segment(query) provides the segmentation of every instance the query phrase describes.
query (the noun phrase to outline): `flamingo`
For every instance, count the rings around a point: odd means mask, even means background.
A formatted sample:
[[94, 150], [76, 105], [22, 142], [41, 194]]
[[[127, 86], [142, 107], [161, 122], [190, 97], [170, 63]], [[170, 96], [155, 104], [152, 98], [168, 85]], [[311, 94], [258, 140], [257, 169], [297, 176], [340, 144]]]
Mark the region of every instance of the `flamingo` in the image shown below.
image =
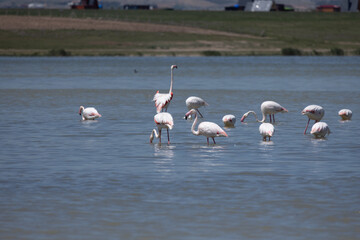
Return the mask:
[[329, 134], [331, 133], [329, 128], [327, 124], [324, 122], [318, 122], [314, 124], [311, 130], [311, 134], [318, 138], [325, 137], [326, 134], [330, 135]]
[[208, 106], [208, 102], [207, 104], [202, 98], [194, 96], [190, 96], [192, 97], [188, 97], [185, 102], [188, 109], [189, 110], [194, 109], [199, 113], [200, 117], [203, 117], [199, 110], [197, 109], [203, 106]]
[[161, 145], [161, 132], [162, 128], [166, 128], [167, 130], [168, 144], [170, 144], [169, 132], [169, 128], [170, 130], [172, 129], [174, 125], [173, 118], [171, 114], [166, 112], [160, 112], [162, 113], [157, 113], [154, 117], [154, 121], [158, 129], [158, 134], [156, 130], [157, 129], [153, 129], [150, 136], [150, 142], [151, 144], [154, 138], [154, 133], [156, 138], [159, 138], [159, 142]]
[[343, 120], [351, 120], [352, 115], [352, 111], [348, 109], [343, 109], [339, 111], [338, 114], [342, 119]]
[[270, 122], [272, 122], [271, 114], [273, 117], [273, 122], [275, 122], [275, 119], [274, 114], [280, 112], [284, 113], [289, 111], [283, 107], [278, 103], [273, 101], [266, 101], [261, 104], [261, 110], [263, 117], [261, 121], [259, 120], [258, 119], [256, 113], [253, 111], [249, 111], [242, 116], [241, 121], [242, 123], [251, 112], [252, 115], [253, 113], [255, 117], [257, 122], [265, 122], [266, 118], [266, 115], [269, 115], [270, 119]]
[[153, 98], [153, 101], [155, 101], [155, 104], [157, 113], [159, 113], [164, 110], [167, 111], [167, 109], [173, 97], [173, 91], [172, 93], [173, 83], [173, 69], [178, 67], [175, 65], [171, 65], [171, 80], [169, 93], [159, 93], [159, 91], [157, 91]]
[[228, 114], [230, 115], [226, 115], [222, 118], [223, 124], [224, 122], [225, 127], [234, 127], [234, 126], [236, 122], [236, 117], [234, 115]]
[[195, 115], [195, 120], [192, 125], [191, 130], [194, 135], [202, 135], [206, 137], [207, 137], [207, 144], [209, 144], [209, 137], [211, 137], [214, 143], [215, 145], [216, 143], [214, 137], [228, 137], [227, 133], [218, 125], [216, 123], [210, 122], [202, 122], [198, 125], [198, 129], [199, 130], [195, 131], [195, 125], [197, 124], [198, 120], [197, 111], [194, 109], [189, 110], [185, 115], [185, 120], [191, 115]]
[[325, 113], [324, 109], [321, 106], [317, 105], [310, 105], [308, 106], [301, 111], [302, 115], [307, 115], [309, 119], [306, 126], [304, 133], [305, 135], [310, 121], [311, 120], [315, 120], [315, 123], [319, 122], [323, 117]]
[[85, 120], [95, 120], [97, 118], [101, 117], [101, 113], [100, 115], [96, 109], [92, 107], [84, 108], [84, 106], [80, 106], [79, 113], [80, 116], [81, 114], [83, 122]]
[[273, 135], [275, 131], [274, 126], [270, 123], [262, 123], [259, 127], [259, 131], [262, 136], [263, 136], [263, 141], [266, 141], [266, 138], [267, 136], [270, 142], [270, 139]]

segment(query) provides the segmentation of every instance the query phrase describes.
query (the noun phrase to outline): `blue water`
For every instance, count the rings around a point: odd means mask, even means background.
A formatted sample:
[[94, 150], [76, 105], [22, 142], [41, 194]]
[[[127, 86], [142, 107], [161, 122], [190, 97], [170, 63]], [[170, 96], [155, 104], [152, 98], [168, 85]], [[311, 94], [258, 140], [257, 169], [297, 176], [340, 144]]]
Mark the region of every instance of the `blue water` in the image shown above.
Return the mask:
[[[14, 58], [0, 57], [0, 225], [0, 239], [232, 239], [358, 239], [360, 235], [360, 159], [360, 116], [360, 57], [120, 57]], [[226, 114], [234, 114], [238, 121], [235, 128], [226, 129], [229, 138], [216, 138], [217, 144], [206, 145], [206, 137], [192, 135], [190, 130], [192, 122], [182, 119], [186, 112], [185, 99], [192, 95], [203, 97], [210, 105], [201, 110], [206, 120], [222, 125], [221, 118]], [[167, 92], [170, 84], [170, 67], [173, 63], [179, 67], [174, 70], [174, 97], [168, 110], [173, 115], [175, 126], [170, 132], [171, 144], [149, 144], [149, 135], [155, 126], [153, 120], [155, 110], [152, 98], [156, 91]], [[241, 115], [250, 109], [260, 114], [260, 104], [266, 100], [275, 100], [288, 109], [290, 113], [276, 114], [275, 134], [271, 142], [263, 142], [258, 130], [259, 124], [250, 116], [244, 124], [240, 122]], [[322, 105], [326, 111], [323, 121], [327, 122], [332, 133], [324, 139], [316, 139], [309, 134], [302, 135], [308, 118], [300, 114], [301, 110], [311, 104]], [[103, 117], [96, 121], [81, 121], [78, 112], [80, 105], [96, 107]], [[353, 121], [342, 122], [336, 113], [343, 108], [353, 110]]]

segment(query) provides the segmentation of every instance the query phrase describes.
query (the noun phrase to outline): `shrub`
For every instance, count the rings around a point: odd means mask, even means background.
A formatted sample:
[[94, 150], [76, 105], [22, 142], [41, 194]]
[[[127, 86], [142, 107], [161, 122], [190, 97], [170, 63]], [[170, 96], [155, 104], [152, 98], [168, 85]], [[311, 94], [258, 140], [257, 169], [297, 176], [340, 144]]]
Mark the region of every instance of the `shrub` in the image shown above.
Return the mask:
[[217, 51], [212, 51], [208, 50], [210, 51], [204, 51], [201, 53], [205, 56], [221, 56], [221, 53]]
[[353, 52], [355, 56], [356, 55], [360, 55], [360, 48], [357, 49]]
[[334, 47], [336, 48], [331, 48], [330, 52], [332, 56], [333, 55], [338, 56], [343, 56], [344, 54], [344, 50], [340, 48], [338, 48]]
[[61, 49], [51, 49], [48, 53], [49, 56], [71, 56], [71, 53], [66, 51], [67, 50]]
[[283, 48], [281, 51], [282, 55], [287, 56], [301, 56], [302, 54], [300, 50], [299, 49], [291, 48]]

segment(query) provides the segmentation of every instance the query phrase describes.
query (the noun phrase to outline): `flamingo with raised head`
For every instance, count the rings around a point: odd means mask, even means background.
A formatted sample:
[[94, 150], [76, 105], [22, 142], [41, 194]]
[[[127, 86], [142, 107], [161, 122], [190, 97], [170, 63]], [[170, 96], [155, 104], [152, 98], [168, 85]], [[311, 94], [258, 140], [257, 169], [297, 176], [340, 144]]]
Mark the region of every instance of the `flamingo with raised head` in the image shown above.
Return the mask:
[[261, 111], [263, 116], [262, 120], [258, 120], [256, 113], [253, 111], [249, 111], [242, 116], [241, 121], [242, 123], [250, 113], [254, 115], [256, 119], [257, 122], [265, 122], [266, 120], [266, 115], [269, 115], [270, 121], [270, 123], [275, 121], [274, 113], [275, 114], [279, 112], [285, 113], [283, 112], [288, 112], [288, 110], [283, 107], [278, 103], [273, 101], [266, 101], [261, 104]]
[[236, 122], [236, 117], [234, 115], [228, 114], [230, 115], [226, 115], [222, 118], [223, 124], [224, 122], [225, 127], [234, 127], [234, 126]]
[[316, 138], [320, 138], [325, 137], [326, 134], [330, 135], [329, 134], [331, 133], [329, 128], [328, 125], [324, 122], [318, 122], [313, 125], [313, 126], [310, 133], [314, 135]]
[[263, 141], [266, 141], [266, 138], [267, 136], [270, 142], [270, 139], [273, 135], [275, 131], [274, 126], [270, 123], [262, 123], [259, 127], [259, 131], [262, 136], [263, 136]]
[[78, 114], [82, 116], [82, 120], [94, 120], [100, 117], [102, 117], [101, 116], [95, 108], [91, 107], [84, 108], [84, 106], [80, 106], [79, 112], [80, 113]]
[[348, 109], [343, 109], [339, 111], [338, 114], [342, 119], [343, 121], [350, 120], [351, 120], [352, 115], [352, 111]]
[[301, 111], [302, 115], [305, 115], [309, 117], [304, 133], [305, 135], [310, 121], [311, 120], [315, 120], [315, 123], [319, 122], [323, 117], [325, 113], [324, 108], [318, 105], [310, 105], [308, 106]]
[[167, 109], [173, 97], [173, 91], [172, 93], [173, 85], [173, 69], [178, 67], [175, 65], [171, 65], [171, 77], [170, 88], [169, 93], [159, 93], [159, 91], [157, 91], [153, 98], [153, 101], [155, 101], [155, 104], [157, 113], [159, 113], [164, 110], [167, 111]]
[[150, 136], [150, 143], [152, 143], [155, 134], [156, 139], [157, 138], [159, 138], [159, 142], [161, 145], [161, 132], [163, 128], [166, 128], [167, 130], [168, 144], [170, 144], [169, 129], [171, 130], [172, 129], [174, 125], [173, 118], [171, 114], [167, 112], [160, 112], [162, 113], [157, 113], [154, 117], [154, 121], [158, 129], [158, 134], [156, 130], [157, 129], [153, 129]]
[[193, 134], [198, 136], [201, 135], [205, 136], [207, 139], [207, 144], [209, 144], [209, 138], [211, 137], [215, 145], [216, 143], [214, 138], [217, 137], [228, 137], [227, 133], [218, 125], [216, 123], [210, 122], [201, 122], [198, 126], [198, 130], [195, 130], [195, 127], [198, 121], [197, 111], [194, 109], [189, 110], [185, 115], [185, 120], [191, 115], [195, 115], [195, 120], [192, 125], [191, 130]]
[[188, 97], [185, 102], [188, 109], [189, 110], [194, 109], [199, 113], [200, 117], [204, 117], [203, 116], [198, 109], [199, 108], [203, 106], [208, 106], [208, 103], [203, 100], [202, 98], [194, 96], [190, 96], [192, 97]]

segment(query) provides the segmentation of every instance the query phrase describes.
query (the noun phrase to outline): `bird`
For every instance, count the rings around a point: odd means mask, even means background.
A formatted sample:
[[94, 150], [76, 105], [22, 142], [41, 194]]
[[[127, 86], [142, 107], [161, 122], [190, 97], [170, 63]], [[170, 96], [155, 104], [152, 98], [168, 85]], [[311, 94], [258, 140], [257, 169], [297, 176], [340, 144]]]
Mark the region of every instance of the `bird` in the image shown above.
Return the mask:
[[[273, 122], [275, 122], [275, 119], [274, 114], [280, 112], [284, 113], [289, 111], [283, 107], [278, 103], [273, 101], [266, 101], [261, 104], [261, 110], [263, 117], [261, 121], [259, 120], [258, 119], [256, 113], [253, 111], [249, 111], [242, 116], [241, 121], [242, 123], [250, 113], [254, 114], [255, 117], [257, 122], [265, 122], [266, 118], [266, 115], [269, 115], [270, 119], [270, 123]], [[272, 115], [272, 119], [271, 117]]]
[[310, 105], [306, 107], [301, 111], [302, 115], [307, 115], [309, 119], [306, 126], [304, 133], [305, 135], [310, 121], [311, 120], [315, 120], [315, 123], [319, 122], [323, 117], [325, 113], [324, 108], [318, 105]]
[[204, 117], [203, 116], [198, 109], [199, 108], [203, 106], [208, 106], [208, 103], [203, 100], [202, 98], [194, 96], [190, 96], [192, 97], [188, 97], [185, 102], [188, 109], [189, 110], [194, 109], [199, 113], [200, 117]]
[[197, 111], [194, 109], [189, 110], [185, 115], [185, 120], [191, 115], [195, 115], [195, 120], [192, 125], [191, 130], [193, 134], [198, 136], [201, 135], [205, 136], [207, 139], [207, 143], [209, 146], [209, 138], [211, 137], [214, 143], [215, 145], [216, 143], [214, 137], [228, 137], [227, 133], [218, 125], [216, 123], [210, 122], [202, 122], [198, 125], [198, 129], [196, 132], [195, 127], [196, 123], [197, 125], [198, 120]]
[[156, 112], [159, 113], [165, 110], [165, 112], [166, 112], [171, 100], [172, 100], [173, 96], [173, 91], [172, 93], [173, 85], [173, 69], [178, 67], [175, 65], [171, 65], [171, 77], [170, 88], [169, 93], [159, 93], [159, 91], [157, 91], [153, 98], [154, 103], [155, 101]]
[[331, 133], [329, 128], [327, 124], [324, 122], [318, 122], [314, 124], [311, 130], [311, 134], [313, 134], [316, 138], [320, 138], [325, 137], [326, 134], [330, 135], [329, 134]]
[[157, 138], [159, 138], [159, 142], [161, 145], [161, 132], [163, 128], [166, 128], [167, 130], [168, 144], [170, 144], [169, 129], [171, 130], [173, 128], [174, 124], [173, 118], [171, 114], [167, 112], [160, 112], [162, 113], [157, 113], [154, 117], [154, 121], [158, 129], [158, 134], [156, 130], [157, 129], [153, 129], [150, 136], [150, 143], [152, 143], [155, 134], [156, 139]]
[[341, 109], [338, 113], [338, 114], [342, 119], [343, 120], [351, 120], [352, 115], [352, 111], [348, 109]]
[[270, 123], [262, 123], [259, 127], [259, 131], [262, 136], [263, 136], [263, 141], [266, 141], [266, 138], [267, 136], [270, 142], [270, 139], [273, 135], [275, 131], [274, 126]]
[[234, 126], [236, 122], [236, 117], [234, 115], [228, 114], [230, 115], [226, 115], [222, 118], [223, 124], [224, 122], [225, 127], [234, 127]]
[[97, 118], [101, 117], [101, 113], [100, 115], [96, 109], [92, 107], [84, 108], [84, 106], [80, 106], [79, 113], [80, 116], [81, 114], [83, 122], [85, 120], [95, 120]]

